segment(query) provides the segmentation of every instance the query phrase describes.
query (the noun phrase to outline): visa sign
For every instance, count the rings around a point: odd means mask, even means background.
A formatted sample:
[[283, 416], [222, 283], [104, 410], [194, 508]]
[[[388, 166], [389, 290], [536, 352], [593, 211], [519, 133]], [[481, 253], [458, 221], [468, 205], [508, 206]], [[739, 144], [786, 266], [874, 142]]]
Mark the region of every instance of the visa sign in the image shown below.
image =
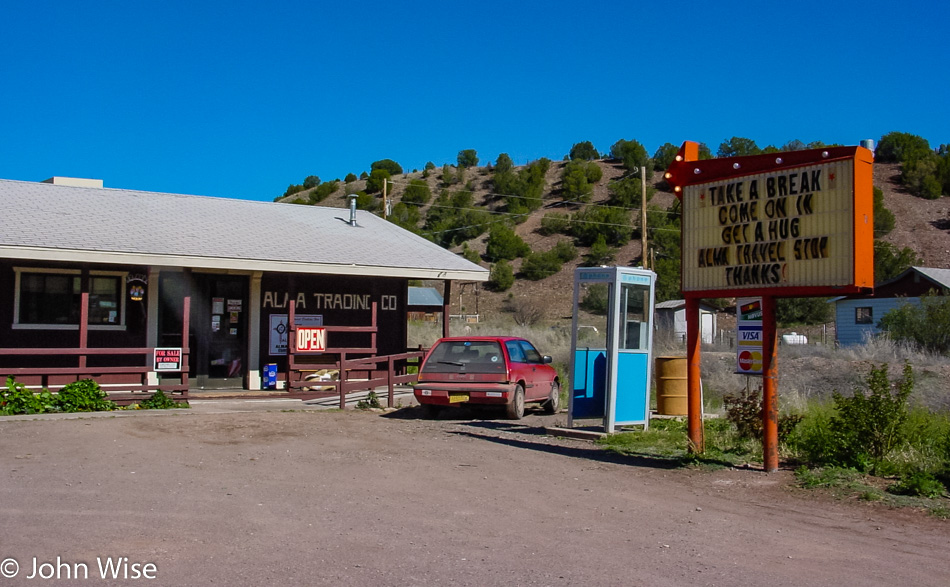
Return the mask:
[[298, 327], [296, 339], [296, 351], [300, 352], [313, 351], [326, 351], [327, 332], [325, 328], [307, 327]]

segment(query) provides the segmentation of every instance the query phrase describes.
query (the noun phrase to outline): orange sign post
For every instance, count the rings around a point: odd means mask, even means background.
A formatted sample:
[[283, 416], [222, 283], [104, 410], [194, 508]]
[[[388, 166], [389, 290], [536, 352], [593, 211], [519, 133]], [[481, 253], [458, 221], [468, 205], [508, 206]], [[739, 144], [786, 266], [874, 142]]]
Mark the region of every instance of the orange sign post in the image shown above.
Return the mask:
[[838, 147], [699, 161], [697, 143], [685, 142], [665, 176], [682, 204], [682, 290], [687, 302], [688, 405], [690, 450], [704, 452], [700, 385], [699, 299], [744, 296], [762, 298], [762, 347], [764, 462], [766, 471], [778, 470], [777, 425], [778, 418], [775, 304], [778, 297], [831, 296], [873, 291], [873, 154], [863, 147]]

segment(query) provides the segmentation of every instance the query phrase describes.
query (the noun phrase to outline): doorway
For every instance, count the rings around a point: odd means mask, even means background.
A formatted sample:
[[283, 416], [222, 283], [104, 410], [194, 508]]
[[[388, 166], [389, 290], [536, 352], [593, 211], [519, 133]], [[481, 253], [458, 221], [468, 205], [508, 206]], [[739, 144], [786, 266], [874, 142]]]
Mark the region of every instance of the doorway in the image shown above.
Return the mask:
[[189, 335], [190, 359], [190, 385], [199, 389], [246, 389], [246, 381], [248, 342], [248, 277], [236, 275], [192, 273], [190, 285], [184, 274], [162, 272], [160, 280], [159, 345], [174, 347], [182, 346], [181, 327], [181, 306], [183, 298], [189, 290], [192, 296]]

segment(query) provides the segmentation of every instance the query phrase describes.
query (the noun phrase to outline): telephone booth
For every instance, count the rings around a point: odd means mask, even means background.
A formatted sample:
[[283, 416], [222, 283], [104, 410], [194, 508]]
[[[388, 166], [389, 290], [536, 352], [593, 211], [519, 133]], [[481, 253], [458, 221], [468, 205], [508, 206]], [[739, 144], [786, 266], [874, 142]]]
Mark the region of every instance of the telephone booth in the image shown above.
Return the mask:
[[606, 432], [612, 433], [618, 425], [648, 425], [652, 356], [655, 273], [645, 269], [622, 267], [582, 267], [575, 270], [572, 327], [571, 364], [568, 426], [590, 426], [599, 420]]

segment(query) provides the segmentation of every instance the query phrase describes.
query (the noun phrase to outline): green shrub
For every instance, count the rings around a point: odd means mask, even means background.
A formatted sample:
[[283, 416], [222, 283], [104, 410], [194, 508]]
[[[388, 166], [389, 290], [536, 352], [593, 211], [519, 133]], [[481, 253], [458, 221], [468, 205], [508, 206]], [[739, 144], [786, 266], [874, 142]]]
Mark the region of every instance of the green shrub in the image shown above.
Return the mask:
[[941, 296], [932, 291], [927, 295], [921, 296], [919, 305], [904, 301], [897, 307], [887, 312], [878, 323], [878, 327], [889, 335], [892, 340], [910, 342], [929, 352], [945, 354], [950, 353], [950, 296]]
[[380, 408], [382, 407], [377, 395], [374, 391], [370, 391], [367, 396], [365, 400], [359, 400], [356, 405], [357, 409], [365, 410], [373, 408]]
[[424, 180], [419, 179], [415, 179], [410, 181], [401, 199], [402, 202], [423, 205], [428, 203], [431, 198], [431, 192], [429, 186]]
[[919, 496], [931, 498], [939, 497], [944, 494], [946, 489], [942, 483], [935, 478], [933, 474], [922, 471], [916, 471], [898, 481], [887, 488], [888, 492], [899, 495]]
[[558, 213], [546, 213], [542, 218], [538, 232], [543, 235], [547, 236], [555, 234], [566, 234], [569, 226], [569, 219], [567, 215]]
[[492, 265], [488, 284], [489, 288], [497, 292], [506, 291], [511, 288], [514, 283], [515, 279], [513, 270], [510, 264], [506, 260], [502, 260]]
[[569, 160], [582, 160], [591, 161], [600, 158], [600, 155], [593, 145], [591, 141], [584, 141], [573, 145], [569, 153]]
[[613, 263], [616, 253], [615, 249], [608, 246], [603, 235], [598, 235], [597, 239], [590, 247], [589, 253], [584, 256], [583, 265], [591, 267], [604, 266]]
[[598, 315], [606, 315], [608, 302], [608, 289], [606, 284], [595, 284], [588, 285], [586, 292], [580, 301], [579, 306], [586, 311]]
[[377, 170], [385, 170], [388, 174], [388, 176], [393, 176], [403, 174], [403, 168], [396, 162], [390, 159], [382, 159], [372, 163], [370, 169], [371, 173]]
[[57, 410], [54, 396], [47, 389], [35, 394], [23, 384], [16, 382], [14, 376], [8, 376], [5, 389], [0, 388], [0, 415], [37, 414]]
[[486, 246], [486, 258], [490, 261], [511, 260], [526, 255], [531, 252], [530, 248], [521, 237], [516, 234], [513, 229], [505, 224], [494, 224], [489, 231], [489, 235]]
[[140, 407], [143, 409], [165, 409], [186, 408], [190, 406], [186, 403], [179, 403], [165, 395], [162, 390], [157, 390], [152, 396], [140, 403]]
[[525, 257], [521, 267], [521, 275], [525, 278], [534, 281], [540, 280], [555, 274], [561, 269], [562, 263], [557, 256], [552, 254], [548, 251], [543, 253], [537, 252], [531, 253]]
[[837, 413], [831, 418], [832, 442], [827, 451], [827, 463], [849, 466], [864, 470], [873, 470], [885, 456], [902, 443], [907, 436], [903, 425], [908, 415], [908, 398], [914, 388], [914, 378], [912, 369], [909, 363], [904, 366], [902, 377], [896, 382], [892, 391], [886, 363], [877, 368], [872, 367], [866, 381], [867, 390], [855, 389], [852, 397], [845, 397], [836, 391], [832, 395]]
[[633, 231], [630, 221], [630, 211], [621, 209], [591, 206], [574, 214], [570, 222], [570, 233], [580, 246], [589, 246], [595, 242], [599, 235], [603, 235], [607, 244], [613, 246], [623, 246], [629, 241]]
[[107, 395], [96, 382], [90, 379], [86, 379], [66, 384], [55, 396], [55, 404], [62, 412], [76, 412], [109, 411], [116, 409], [115, 403], [107, 399]]

